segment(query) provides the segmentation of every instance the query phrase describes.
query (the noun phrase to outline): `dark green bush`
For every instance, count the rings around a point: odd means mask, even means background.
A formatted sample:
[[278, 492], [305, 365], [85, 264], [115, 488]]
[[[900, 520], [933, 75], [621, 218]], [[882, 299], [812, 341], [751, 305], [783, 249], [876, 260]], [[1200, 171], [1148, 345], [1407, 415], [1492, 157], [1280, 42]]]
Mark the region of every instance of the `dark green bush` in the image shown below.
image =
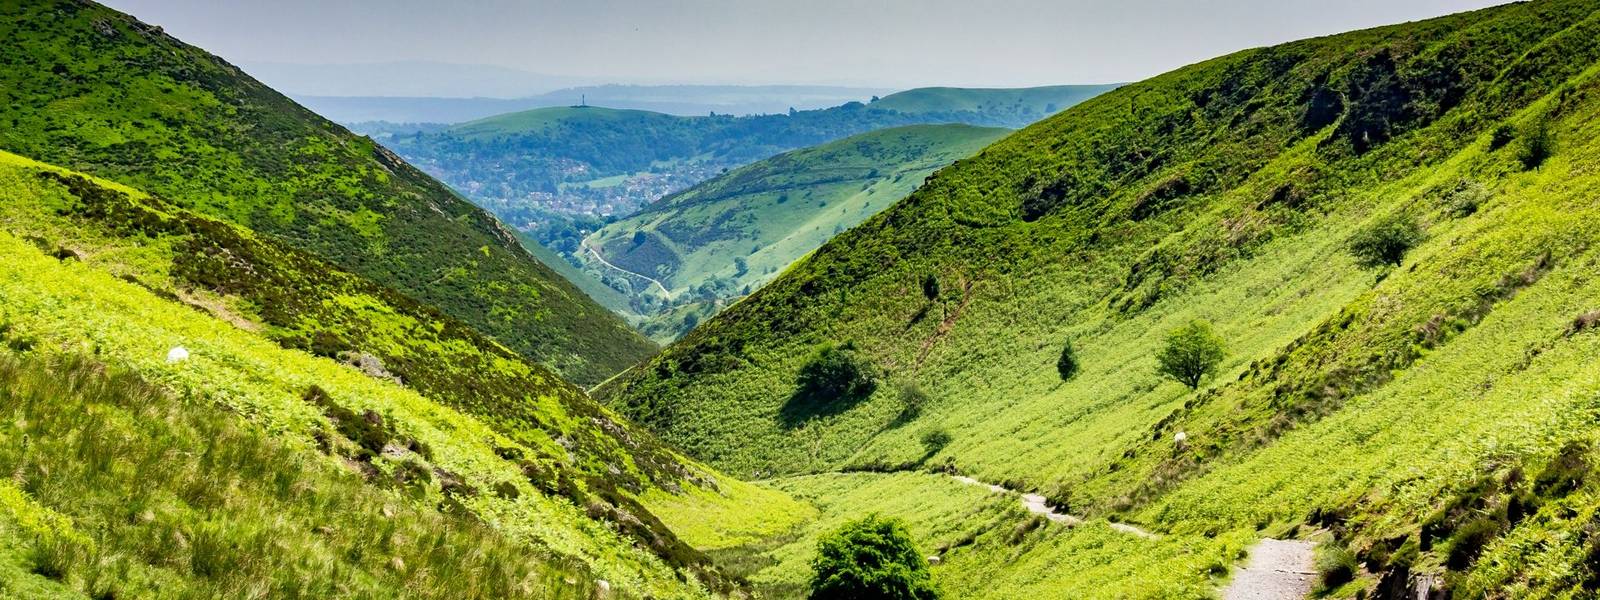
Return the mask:
[[1164, 347], [1157, 355], [1159, 372], [1170, 377], [1195, 390], [1202, 380], [1213, 373], [1226, 354], [1223, 342], [1213, 331], [1208, 322], [1195, 321], [1169, 333]]
[[1422, 241], [1423, 235], [1421, 228], [1414, 219], [1404, 215], [1394, 215], [1379, 220], [1358, 232], [1349, 242], [1349, 250], [1362, 268], [1373, 268], [1389, 265], [1398, 267], [1402, 263], [1407, 252]]
[[1555, 497], [1564, 496], [1581, 486], [1589, 469], [1588, 445], [1575, 441], [1567, 443], [1557, 455], [1534, 480], [1534, 490], [1537, 495], [1545, 497]]
[[1056, 365], [1060, 377], [1062, 381], [1067, 381], [1073, 378], [1079, 370], [1079, 366], [1071, 340], [1067, 340], [1064, 344]]
[[1468, 523], [1460, 528], [1452, 539], [1445, 565], [1450, 569], [1459, 571], [1466, 569], [1481, 553], [1484, 548], [1500, 534], [1501, 522], [1490, 518], [1479, 518]]
[[942, 427], [934, 427], [924, 432], [921, 437], [921, 442], [928, 454], [934, 454], [946, 447], [953, 441], [953, 437], [948, 430]]
[[1547, 119], [1540, 119], [1528, 127], [1521, 137], [1523, 142], [1517, 154], [1518, 159], [1525, 169], [1532, 170], [1541, 166], [1554, 154], [1554, 141], [1550, 125]]
[[810, 586], [809, 598], [816, 600], [860, 600], [869, 599], [924, 600], [937, 598], [938, 594], [932, 582], [926, 559], [916, 548], [904, 523], [897, 519], [870, 516], [849, 523], [821, 538], [818, 543], [817, 555], [812, 562], [814, 573]]
[[1515, 130], [1510, 124], [1502, 124], [1492, 131], [1490, 142], [1490, 151], [1498, 150], [1504, 147], [1514, 140], [1516, 135]]
[[1318, 579], [1320, 586], [1323, 590], [1333, 590], [1353, 580], [1359, 568], [1355, 556], [1345, 547], [1330, 544], [1318, 557], [1317, 562]]
[[797, 383], [802, 393], [815, 400], [851, 399], [868, 396], [876, 385], [871, 367], [857, 354], [853, 344], [837, 345], [826, 343], [815, 348], [802, 366], [797, 379]]
[[930, 302], [938, 300], [941, 294], [941, 286], [938, 278], [935, 274], [929, 273], [924, 278], [921, 284], [923, 295]]
[[902, 407], [902, 418], [909, 419], [919, 416], [931, 399], [928, 393], [915, 381], [905, 380], [898, 383], [897, 388], [897, 395]]

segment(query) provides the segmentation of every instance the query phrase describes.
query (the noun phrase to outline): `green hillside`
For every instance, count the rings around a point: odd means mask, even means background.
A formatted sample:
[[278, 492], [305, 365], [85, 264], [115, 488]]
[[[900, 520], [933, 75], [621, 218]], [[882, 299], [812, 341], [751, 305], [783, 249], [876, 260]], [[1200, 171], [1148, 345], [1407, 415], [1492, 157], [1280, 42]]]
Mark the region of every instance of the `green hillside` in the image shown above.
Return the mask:
[[1076, 85], [1072, 86], [1049, 86], [1025, 88], [967, 88], [937, 87], [917, 88], [885, 96], [871, 104], [873, 109], [913, 113], [969, 111], [996, 115], [1010, 113], [1019, 125], [1033, 122], [1112, 89], [1117, 86]]
[[[1046, 497], [1089, 522], [1081, 527], [998, 525], [969, 536], [913, 523], [923, 547], [945, 549], [934, 578], [954, 597], [1208, 597], [1253, 541], [1266, 535], [1319, 541], [1329, 567], [1330, 597], [1416, 598], [1416, 585], [1464, 597], [1586, 597], [1600, 587], [1596, 411], [1600, 404], [1600, 244], [1600, 44], [1600, 7], [1586, 0], [1546, 0], [1241, 52], [1120, 88], [1019, 132], [938, 173], [909, 197], [830, 241], [768, 285], [599, 390], [609, 404], [700, 459], [734, 473], [819, 474], [777, 483], [792, 491], [848, 489], [854, 502], [824, 506], [820, 522], [918, 503], [936, 507], [949, 490], [892, 475], [837, 475], [838, 470], [957, 472]], [[1168, 334], [1195, 321], [1208, 321], [1226, 346], [1225, 360], [1195, 391], [1158, 374], [1157, 360]], [[843, 346], [877, 375], [873, 391], [848, 398], [807, 392], [796, 384], [802, 366], [824, 342]], [[783, 558], [801, 547], [781, 540], [745, 547], [741, 562], [764, 581], [804, 580]], [[1103, 526], [1107, 520], [1131, 522], [1160, 536], [1148, 539]], [[1057, 362], [1070, 342], [1078, 369], [1064, 382]]]
[[203, 214], [224, 218], [284, 241], [433, 306], [579, 382], [597, 382], [651, 353], [654, 346], [526, 253], [511, 234], [494, 219], [384, 149], [308, 112], [216, 57], [178, 41], [154, 27], [92, 3], [56, 0], [5, 4], [0, 13], [0, 100], [8, 109], [0, 124], [0, 149], [133, 185]]
[[542, 108], [496, 116], [449, 127], [371, 123], [358, 126], [402, 156], [545, 245], [566, 255], [578, 256], [580, 239], [593, 231], [584, 220], [627, 215], [660, 198], [735, 168], [788, 151], [808, 147], [883, 128], [920, 124], [960, 123], [990, 127], [1019, 128], [1116, 86], [1092, 85], [1012, 89], [929, 88], [891, 95], [871, 103], [853, 102], [826, 109], [793, 111], [788, 114], [677, 116], [645, 111], [589, 107]]
[[[0, 437], [16, 478], [0, 528], [9, 541], [11, 575], [0, 566], [0, 584], [55, 589], [26, 572], [89, 595], [106, 586], [141, 596], [154, 586], [179, 586], [181, 597], [206, 597], [268, 582], [285, 594], [351, 578], [375, 591], [398, 584], [430, 597], [546, 597], [551, 585], [580, 598], [601, 579], [627, 596], [701, 597], [741, 586], [682, 539], [777, 533], [810, 510], [774, 492], [753, 487], [694, 464], [605, 410], [565, 381], [445, 315], [248, 230], [200, 216], [138, 191], [0, 152], [0, 334], [0, 374], [11, 410], [43, 412], [38, 395], [61, 389], [83, 397], [48, 417], [19, 417]], [[396, 525], [429, 531], [430, 540], [385, 541], [409, 530], [360, 525], [376, 508], [410, 515]], [[197, 540], [187, 554], [149, 541], [163, 535]], [[295, 525], [334, 532], [308, 538], [302, 528], [280, 544], [275, 530]], [[42, 522], [67, 533], [69, 543], [36, 532]], [[66, 452], [33, 449], [30, 438], [66, 445]], [[86, 536], [93, 553], [60, 548]], [[728, 507], [719, 518], [706, 518], [707, 507]], [[188, 351], [187, 361], [168, 358], [177, 346]], [[135, 515], [132, 526], [99, 525]], [[464, 588], [446, 574], [463, 569]], [[292, 522], [265, 516], [281, 511], [294, 516]], [[149, 428], [136, 419], [164, 415]]]
[[[764, 285], [793, 262], [838, 233], [857, 224], [908, 194], [935, 170], [972, 155], [1008, 131], [955, 124], [910, 126], [880, 130], [805, 149], [793, 151], [740, 168], [657, 202], [629, 217], [607, 225], [584, 241], [616, 268], [600, 263], [590, 251], [579, 255], [596, 276], [620, 282], [635, 295], [635, 310], [656, 318], [646, 322], [645, 332], [669, 342], [726, 303]], [[648, 281], [619, 270], [642, 274], [661, 281], [667, 293]]]
[[453, 126], [450, 131], [467, 139], [482, 139], [497, 136], [551, 134], [568, 127], [614, 126], [647, 128], [677, 125], [692, 122], [693, 118], [681, 117], [649, 111], [613, 109], [603, 107], [573, 106], [534, 109], [489, 117]]

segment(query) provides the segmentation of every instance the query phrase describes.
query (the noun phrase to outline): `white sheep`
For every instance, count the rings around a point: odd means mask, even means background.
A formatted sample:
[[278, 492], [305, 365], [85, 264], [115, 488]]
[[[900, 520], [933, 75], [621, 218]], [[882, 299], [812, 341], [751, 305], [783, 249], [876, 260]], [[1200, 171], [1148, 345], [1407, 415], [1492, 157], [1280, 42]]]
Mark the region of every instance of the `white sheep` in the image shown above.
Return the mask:
[[189, 358], [190, 354], [188, 350], [182, 346], [175, 346], [167, 353], [166, 360], [167, 363], [177, 363], [185, 361]]

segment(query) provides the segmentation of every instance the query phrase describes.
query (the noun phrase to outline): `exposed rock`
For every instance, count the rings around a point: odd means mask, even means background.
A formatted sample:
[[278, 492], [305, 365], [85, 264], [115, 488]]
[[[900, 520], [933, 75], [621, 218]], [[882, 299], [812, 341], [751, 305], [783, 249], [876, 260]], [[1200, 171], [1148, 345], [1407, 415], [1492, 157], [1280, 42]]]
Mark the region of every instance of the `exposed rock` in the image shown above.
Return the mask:
[[347, 364], [356, 368], [365, 374], [376, 379], [384, 380], [403, 385], [402, 379], [387, 370], [379, 357], [365, 352], [340, 352], [340, 359]]

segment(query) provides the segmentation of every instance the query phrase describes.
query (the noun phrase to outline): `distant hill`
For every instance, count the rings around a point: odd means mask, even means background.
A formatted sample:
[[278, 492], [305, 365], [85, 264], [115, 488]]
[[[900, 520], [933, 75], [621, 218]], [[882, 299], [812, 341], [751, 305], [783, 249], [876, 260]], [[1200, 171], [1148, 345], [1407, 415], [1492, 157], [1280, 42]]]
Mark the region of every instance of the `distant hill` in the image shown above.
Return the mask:
[[[790, 264], [842, 231], [866, 219], [908, 194], [935, 170], [972, 155], [1011, 130], [963, 125], [917, 125], [879, 130], [780, 155], [734, 170], [651, 204], [638, 213], [605, 226], [585, 240], [588, 250], [579, 254], [590, 272], [631, 291], [636, 311], [656, 317], [645, 322], [644, 331], [659, 340], [673, 339], [726, 303], [764, 285]], [[619, 268], [655, 277], [666, 286], [666, 292], [597, 261], [594, 251]]]
[[52, 1], [4, 5], [6, 34], [0, 42], [0, 102], [8, 107], [0, 125], [0, 148], [144, 189], [193, 210], [250, 227], [433, 306], [487, 334], [516, 351], [582, 383], [596, 383], [653, 351], [655, 346], [538, 261], [494, 218], [382, 147], [308, 111], [220, 59], [169, 36], [158, 28], [83, 2]]
[[[578, 239], [591, 232], [575, 219], [630, 214], [652, 201], [734, 168], [790, 150], [802, 148], [885, 127], [934, 123], [960, 123], [983, 126], [1017, 128], [1115, 86], [1059, 86], [1034, 90], [941, 90], [932, 94], [913, 93], [901, 101], [892, 95], [873, 103], [851, 102], [830, 108], [781, 114], [739, 117], [727, 115], [689, 117], [597, 107], [554, 107], [501, 115], [447, 127], [363, 123], [356, 127], [516, 227], [530, 232], [536, 240], [568, 255], [576, 255]], [[877, 106], [886, 101], [905, 110]]]
[[[933, 576], [946, 596], [962, 598], [1207, 598], [1263, 537], [1315, 544], [1315, 597], [1336, 598], [1574, 598], [1600, 590], [1600, 360], [1600, 4], [1590, 0], [1535, 0], [1440, 18], [1237, 52], [1122, 87], [1027, 127], [936, 174], [905, 199], [824, 244], [768, 284], [597, 391], [608, 403], [692, 454], [729, 471], [772, 476], [775, 485], [829, 504], [815, 526], [782, 542], [745, 548], [752, 580], [804, 586], [810, 543], [840, 520], [871, 513], [900, 517], [941, 558]], [[1068, 528], [1024, 512], [1015, 496], [1000, 509], [948, 500], [966, 490], [949, 472], [1027, 493], [1085, 520]]]
[[808, 110], [830, 107], [851, 101], [867, 101], [871, 96], [889, 94], [895, 90], [871, 88], [815, 86], [601, 85], [566, 88], [524, 97], [453, 97], [290, 94], [295, 100], [327, 118], [343, 123], [382, 121], [397, 123], [457, 123], [501, 114], [538, 108], [586, 104], [624, 109], [646, 110], [682, 116], [716, 114], [745, 115], [786, 113], [789, 109]]

